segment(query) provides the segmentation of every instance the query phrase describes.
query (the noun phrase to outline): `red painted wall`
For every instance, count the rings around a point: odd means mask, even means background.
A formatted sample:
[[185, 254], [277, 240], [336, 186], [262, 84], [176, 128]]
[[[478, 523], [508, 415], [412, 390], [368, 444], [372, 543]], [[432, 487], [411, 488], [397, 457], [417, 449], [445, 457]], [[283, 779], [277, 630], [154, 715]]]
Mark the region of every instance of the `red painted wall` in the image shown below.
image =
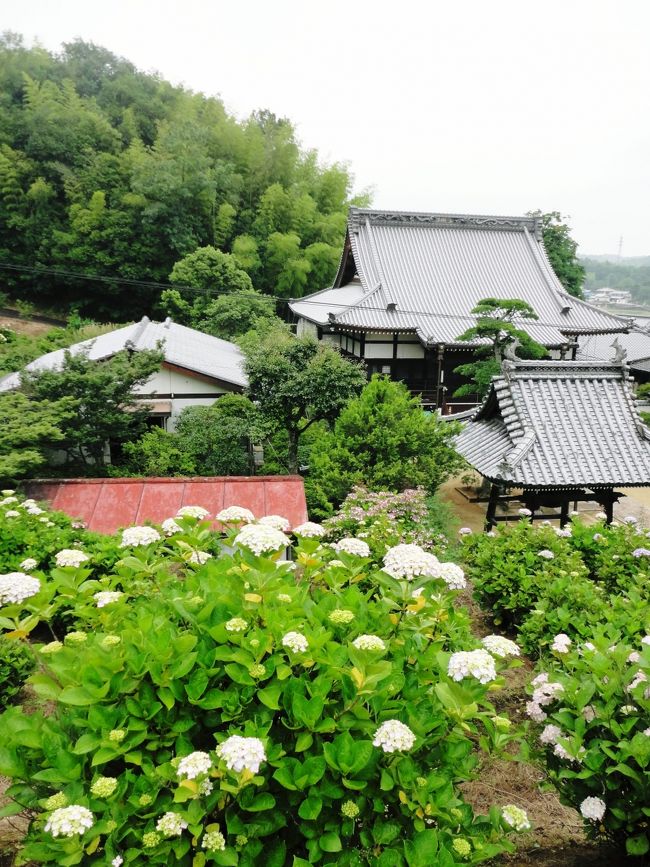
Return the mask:
[[212, 517], [223, 508], [236, 505], [250, 509], [257, 518], [270, 514], [278, 514], [287, 518], [293, 527], [308, 520], [303, 480], [301, 476], [258, 476], [252, 477], [144, 478], [34, 480], [26, 485], [28, 496], [41, 501], [47, 501], [52, 508], [64, 512], [74, 519], [83, 520], [88, 529], [104, 533], [112, 533], [123, 527], [149, 522], [160, 523], [166, 518], [174, 516], [182, 505], [198, 505], [208, 510]]

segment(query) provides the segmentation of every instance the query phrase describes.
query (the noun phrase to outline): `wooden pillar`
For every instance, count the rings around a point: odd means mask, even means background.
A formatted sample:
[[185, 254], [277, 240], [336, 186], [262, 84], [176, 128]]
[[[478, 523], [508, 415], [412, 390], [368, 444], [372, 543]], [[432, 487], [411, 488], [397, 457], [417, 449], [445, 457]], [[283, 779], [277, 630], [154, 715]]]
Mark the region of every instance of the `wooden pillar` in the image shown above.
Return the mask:
[[568, 522], [569, 500], [568, 495], [563, 501], [561, 505], [560, 522], [560, 527], [563, 528]]
[[488, 532], [493, 528], [495, 522], [494, 520], [496, 512], [496, 508], [498, 503], [499, 487], [493, 481], [491, 488], [486, 514], [485, 527], [485, 531]]
[[442, 411], [444, 410], [442, 396], [443, 371], [444, 353], [444, 344], [437, 344], [437, 358], [436, 381], [436, 408]]
[[610, 525], [613, 520], [613, 509], [614, 499], [612, 490], [608, 490], [604, 498], [605, 500], [604, 504], [606, 516], [606, 524]]

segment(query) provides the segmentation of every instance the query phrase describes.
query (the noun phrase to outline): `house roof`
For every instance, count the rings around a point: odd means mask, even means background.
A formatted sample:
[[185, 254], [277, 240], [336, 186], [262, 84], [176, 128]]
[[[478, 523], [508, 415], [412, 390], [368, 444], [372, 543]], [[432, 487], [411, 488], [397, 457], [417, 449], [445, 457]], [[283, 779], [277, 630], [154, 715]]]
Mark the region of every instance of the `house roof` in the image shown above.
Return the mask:
[[637, 486], [650, 485], [650, 430], [643, 424], [637, 411], [629, 369], [624, 363], [557, 362], [518, 361], [503, 362], [501, 375], [493, 379], [491, 389], [482, 405], [457, 437], [456, 448], [482, 475], [494, 481], [502, 480], [511, 486], [530, 488]]
[[[535, 339], [547, 346], [558, 346], [567, 342], [567, 335], [620, 332], [628, 329], [630, 322], [568, 295], [554, 273], [542, 244], [540, 219], [533, 217], [507, 217], [385, 211], [350, 208], [345, 250], [333, 289], [292, 302], [291, 309], [299, 315], [320, 323], [327, 321], [341, 330], [362, 330], [415, 331], [424, 344], [459, 344], [458, 336], [477, 321], [470, 311], [486, 296], [527, 300], [539, 317], [538, 321], [522, 320], [517, 323]], [[331, 301], [331, 309], [322, 306]], [[350, 282], [355, 273], [358, 279]]]
[[[618, 335], [616, 339], [627, 354], [625, 361], [632, 368], [647, 371], [650, 367], [650, 331], [635, 325], [631, 329], [629, 333]], [[591, 335], [580, 339], [577, 359], [587, 361], [602, 361], [610, 359], [612, 355], [612, 335]]]
[[[189, 371], [242, 388], [248, 384], [243, 368], [243, 354], [235, 344], [178, 324], [168, 318], [163, 323], [153, 322], [145, 315], [141, 321], [117, 329], [73, 345], [67, 349], [59, 349], [41, 356], [27, 365], [27, 370], [33, 371], [57, 369], [63, 365], [65, 352], [77, 353], [87, 350], [89, 359], [98, 360], [109, 358], [125, 348], [136, 350], [155, 349], [158, 343], [162, 343], [165, 361]], [[20, 386], [20, 372], [15, 372], [0, 378], [0, 391], [9, 391]]]
[[279, 514], [287, 518], [293, 528], [308, 519], [303, 480], [300, 476], [259, 476], [244, 477], [74, 479], [35, 480], [25, 483], [30, 497], [48, 502], [52, 508], [84, 521], [88, 529], [104, 533], [112, 533], [121, 528], [147, 522], [159, 523], [169, 517], [173, 517], [182, 505], [201, 505], [213, 516], [222, 509], [234, 505], [249, 508], [257, 518], [270, 514]]

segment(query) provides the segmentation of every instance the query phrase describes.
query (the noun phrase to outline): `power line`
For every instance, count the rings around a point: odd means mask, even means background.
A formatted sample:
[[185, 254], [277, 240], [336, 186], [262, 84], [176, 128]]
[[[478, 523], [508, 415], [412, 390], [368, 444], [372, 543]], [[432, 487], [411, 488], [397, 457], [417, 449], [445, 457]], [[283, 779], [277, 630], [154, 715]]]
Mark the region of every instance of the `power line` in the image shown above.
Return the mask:
[[[103, 275], [82, 274], [43, 266], [28, 266], [5, 263], [0, 263], [0, 269], [6, 270], [45, 274], [83, 280], [139, 286], [150, 288], [186, 290], [197, 293], [196, 287], [152, 281], [143, 281], [130, 278], [114, 277]], [[279, 302], [290, 303], [292, 302], [317, 306], [343, 308], [338, 311], [354, 309], [358, 304], [343, 304], [339, 302], [316, 301], [308, 299], [268, 296]], [[443, 319], [456, 320], [460, 318], [471, 320], [476, 317], [472, 314], [457, 314], [409, 309], [397, 309], [396, 313], [432, 317]], [[529, 319], [529, 324], [555, 328], [561, 331], [561, 324], [557, 322], [545, 322], [538, 319]], [[386, 312], [385, 307], [364, 304], [363, 311]], [[231, 297], [248, 293], [239, 291], [227, 294]], [[344, 326], [348, 323], [337, 323]]]

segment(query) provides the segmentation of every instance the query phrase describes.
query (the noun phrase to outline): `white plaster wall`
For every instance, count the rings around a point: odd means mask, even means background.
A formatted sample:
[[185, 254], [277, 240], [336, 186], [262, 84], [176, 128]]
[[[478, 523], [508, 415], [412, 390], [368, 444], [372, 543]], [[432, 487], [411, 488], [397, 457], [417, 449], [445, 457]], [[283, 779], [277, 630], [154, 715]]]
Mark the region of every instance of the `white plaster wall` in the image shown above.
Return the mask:
[[424, 347], [420, 344], [405, 344], [398, 341], [397, 350], [397, 359], [418, 359], [424, 357]]
[[147, 382], [135, 391], [142, 394], [166, 394], [181, 393], [204, 394], [208, 395], [225, 393], [226, 389], [213, 383], [207, 382], [195, 377], [162, 367], [159, 371], [154, 374]]
[[313, 323], [299, 317], [296, 328], [296, 333], [298, 337], [307, 336], [317, 337], [317, 326]]
[[393, 343], [375, 343], [375, 344], [366, 342], [365, 347], [365, 358], [382, 358], [384, 359], [393, 357]]

